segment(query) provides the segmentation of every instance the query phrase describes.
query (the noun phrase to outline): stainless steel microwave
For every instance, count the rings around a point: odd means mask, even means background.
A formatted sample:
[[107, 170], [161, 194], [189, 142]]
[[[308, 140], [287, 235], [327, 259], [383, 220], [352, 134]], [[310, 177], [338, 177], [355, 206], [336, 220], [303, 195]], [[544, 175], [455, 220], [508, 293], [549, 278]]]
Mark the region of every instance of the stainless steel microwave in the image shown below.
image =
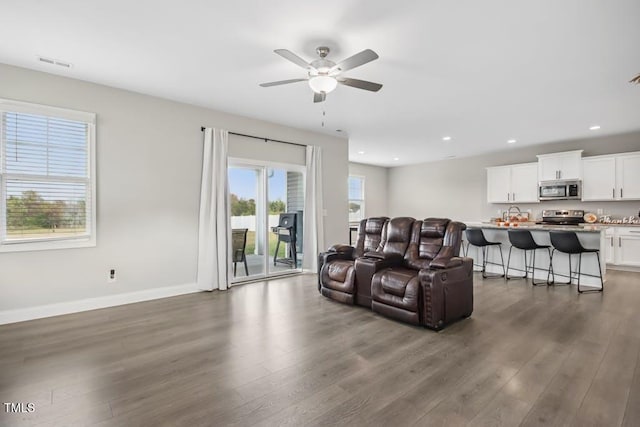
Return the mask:
[[538, 196], [540, 201], [557, 200], [572, 200], [581, 199], [581, 180], [555, 180], [553, 181], [541, 181], [539, 184]]

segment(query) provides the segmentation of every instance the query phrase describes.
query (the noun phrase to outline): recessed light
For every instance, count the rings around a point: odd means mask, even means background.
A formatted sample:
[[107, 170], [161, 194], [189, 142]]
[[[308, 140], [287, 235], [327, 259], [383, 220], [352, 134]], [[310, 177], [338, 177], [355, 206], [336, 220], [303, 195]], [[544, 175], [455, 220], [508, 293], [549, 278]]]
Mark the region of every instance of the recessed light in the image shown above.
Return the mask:
[[509, 139], [507, 142], [507, 143], [512, 144], [518, 142], [514, 139]]
[[365, 151], [358, 151], [357, 154], [361, 154], [359, 155], [365, 154]]
[[450, 136], [446, 136], [441, 139], [444, 141], [450, 141], [452, 138]]
[[399, 159], [399, 157], [394, 157], [393, 159], [394, 161], [398, 161]]
[[602, 127], [598, 125], [594, 125], [590, 127], [589, 126], [589, 130], [597, 130], [601, 128]]
[[340, 133], [344, 131], [341, 129], [336, 129], [336, 132]]

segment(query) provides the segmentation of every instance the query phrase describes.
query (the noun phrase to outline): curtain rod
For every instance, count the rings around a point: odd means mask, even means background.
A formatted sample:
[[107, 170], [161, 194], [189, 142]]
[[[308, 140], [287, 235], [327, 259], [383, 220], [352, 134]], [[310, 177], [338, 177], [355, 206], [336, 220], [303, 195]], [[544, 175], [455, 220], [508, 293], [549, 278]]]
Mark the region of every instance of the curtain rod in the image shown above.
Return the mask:
[[[229, 131], [228, 133], [232, 135], [241, 136], [256, 139], [262, 140], [266, 142], [269, 141], [293, 145], [306, 147], [306, 144], [303, 144], [285, 141], [274, 139], [262, 137], [239, 133]], [[205, 127], [201, 127], [201, 131], [205, 131]]]

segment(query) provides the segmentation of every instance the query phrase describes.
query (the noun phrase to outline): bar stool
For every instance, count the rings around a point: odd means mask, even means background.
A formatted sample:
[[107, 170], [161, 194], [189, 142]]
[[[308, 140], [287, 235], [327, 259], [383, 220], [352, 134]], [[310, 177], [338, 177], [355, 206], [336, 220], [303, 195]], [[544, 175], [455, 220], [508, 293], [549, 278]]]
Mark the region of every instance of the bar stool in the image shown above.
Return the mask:
[[[468, 243], [467, 246], [467, 254], [469, 249], [469, 245], [480, 247], [482, 252], [482, 278], [498, 278], [505, 277], [505, 273], [503, 255], [501, 247], [501, 242], [493, 242], [487, 241], [483, 233], [482, 229], [476, 228], [471, 228], [466, 230], [466, 235]], [[488, 252], [488, 248], [493, 246], [498, 246], [500, 251], [502, 270], [503, 268], [503, 274], [487, 274], [486, 269]]]
[[[509, 240], [512, 245], [509, 250], [508, 260], [506, 270], [506, 279], [509, 280], [515, 278], [522, 278], [526, 279], [528, 277], [529, 267], [531, 267], [532, 272], [531, 281], [532, 285], [536, 286], [541, 285], [548, 285], [552, 283], [549, 278], [552, 273], [551, 254], [551, 247], [548, 245], [540, 245], [535, 242], [530, 231], [528, 230], [509, 230], [508, 233]], [[535, 265], [536, 253], [536, 249], [547, 249], [549, 257], [549, 265], [547, 278], [546, 282], [535, 282], [535, 273], [536, 269]], [[510, 265], [511, 252], [514, 247], [523, 251], [524, 255], [524, 262], [525, 276], [508, 276]], [[527, 251], [533, 251], [532, 262], [530, 266], [527, 265]]]
[[[571, 261], [571, 255], [579, 254], [577, 286], [579, 293], [599, 292], [603, 292], [604, 288], [600, 259], [599, 249], [587, 249], [582, 246], [575, 232], [567, 231], [550, 231], [550, 239], [554, 249], [551, 254], [552, 259], [556, 250], [560, 252], [568, 254], [569, 258], [569, 281], [565, 284], [571, 284], [572, 280]], [[580, 288], [581, 266], [581, 258], [583, 253], [594, 253], [598, 259], [599, 274], [601, 285], [601, 289], [581, 290]]]

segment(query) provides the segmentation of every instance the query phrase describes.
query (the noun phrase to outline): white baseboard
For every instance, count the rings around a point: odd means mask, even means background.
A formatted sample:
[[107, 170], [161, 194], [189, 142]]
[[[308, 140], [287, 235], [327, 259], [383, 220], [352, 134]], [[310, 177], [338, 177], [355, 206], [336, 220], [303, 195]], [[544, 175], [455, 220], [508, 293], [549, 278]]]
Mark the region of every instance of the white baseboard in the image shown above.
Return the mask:
[[614, 270], [630, 272], [640, 272], [640, 267], [628, 266], [617, 265], [611, 264], [607, 264], [606, 269], [609, 270]]
[[0, 311], [0, 324], [6, 324], [31, 320], [48, 317], [122, 305], [139, 302], [193, 293], [203, 291], [196, 287], [195, 283], [157, 288], [140, 291], [79, 300], [53, 304], [30, 307], [20, 309]]

